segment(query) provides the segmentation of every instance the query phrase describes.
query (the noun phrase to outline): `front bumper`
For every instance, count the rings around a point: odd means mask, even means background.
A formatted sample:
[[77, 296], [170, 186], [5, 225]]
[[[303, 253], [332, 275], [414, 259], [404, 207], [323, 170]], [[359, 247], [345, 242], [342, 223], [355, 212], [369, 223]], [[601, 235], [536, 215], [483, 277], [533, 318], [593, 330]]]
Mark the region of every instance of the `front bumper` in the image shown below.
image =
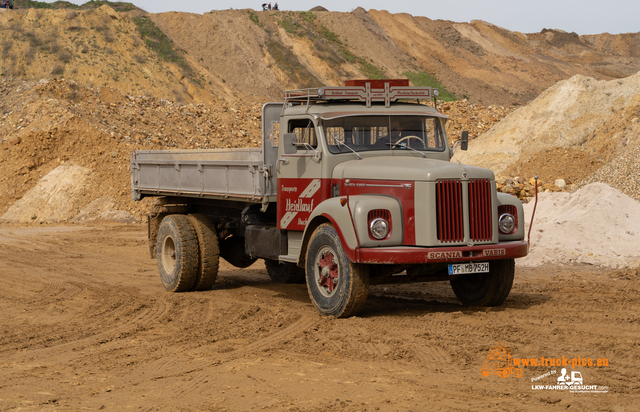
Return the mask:
[[453, 263], [508, 259], [523, 257], [528, 254], [529, 246], [528, 241], [513, 241], [494, 244], [471, 246], [441, 247], [433, 248], [403, 246], [399, 247], [361, 248], [355, 251], [355, 259], [356, 263], [379, 264], [410, 264]]

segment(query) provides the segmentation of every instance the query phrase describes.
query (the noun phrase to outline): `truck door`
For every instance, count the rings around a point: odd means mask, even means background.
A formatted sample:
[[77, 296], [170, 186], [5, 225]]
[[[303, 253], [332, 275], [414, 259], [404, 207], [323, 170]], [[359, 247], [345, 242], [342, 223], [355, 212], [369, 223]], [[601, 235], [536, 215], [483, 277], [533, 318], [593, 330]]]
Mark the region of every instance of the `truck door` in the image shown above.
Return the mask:
[[266, 190], [267, 194], [271, 196], [276, 195], [277, 177], [275, 169], [278, 156], [278, 139], [280, 131], [280, 116], [282, 112], [283, 103], [265, 103], [262, 109], [262, 143], [264, 164], [269, 166], [269, 171], [267, 175]]
[[278, 176], [278, 228], [296, 231], [304, 231], [309, 217], [314, 208], [322, 201], [330, 196], [330, 179], [322, 179], [322, 149], [319, 143], [316, 126], [310, 117], [287, 118], [280, 126], [286, 128], [281, 131], [281, 137], [286, 133], [294, 133], [296, 137], [296, 151], [292, 154], [285, 154], [283, 149], [279, 151], [277, 172]]

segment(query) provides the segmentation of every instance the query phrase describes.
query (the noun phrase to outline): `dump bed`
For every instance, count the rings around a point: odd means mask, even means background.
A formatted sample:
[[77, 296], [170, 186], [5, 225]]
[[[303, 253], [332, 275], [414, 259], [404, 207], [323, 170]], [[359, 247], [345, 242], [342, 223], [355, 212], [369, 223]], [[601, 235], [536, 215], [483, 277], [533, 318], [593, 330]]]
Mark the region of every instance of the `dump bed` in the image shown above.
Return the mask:
[[264, 150], [257, 148], [230, 149], [134, 151], [131, 156], [132, 197], [135, 201], [147, 196], [178, 196], [217, 199], [239, 200], [260, 203], [276, 197], [277, 189], [271, 165], [265, 163]]

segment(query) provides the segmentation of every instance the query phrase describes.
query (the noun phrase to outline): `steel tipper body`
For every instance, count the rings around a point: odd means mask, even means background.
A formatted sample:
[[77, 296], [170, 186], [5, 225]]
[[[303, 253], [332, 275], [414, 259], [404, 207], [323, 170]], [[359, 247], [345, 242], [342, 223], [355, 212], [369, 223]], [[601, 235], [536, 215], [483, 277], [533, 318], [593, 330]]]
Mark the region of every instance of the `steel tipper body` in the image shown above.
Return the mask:
[[270, 277], [277, 282], [306, 281], [311, 299], [320, 312], [340, 317], [353, 315], [363, 307], [370, 284], [449, 280], [458, 298], [466, 305], [499, 305], [507, 298], [513, 281], [515, 258], [527, 255], [522, 204], [515, 197], [497, 192], [492, 171], [448, 161], [452, 155], [445, 132], [446, 117], [429, 105], [406, 102], [402, 99], [431, 99], [434, 89], [408, 86], [406, 81], [355, 81], [340, 87], [287, 91], [284, 103], [266, 103], [263, 108], [263, 149], [135, 152], [132, 156], [132, 183], [134, 200], [147, 196], [163, 196], [149, 216], [150, 251], [157, 259], [164, 285], [170, 290], [189, 290], [210, 287], [219, 256], [242, 268], [263, 257]]

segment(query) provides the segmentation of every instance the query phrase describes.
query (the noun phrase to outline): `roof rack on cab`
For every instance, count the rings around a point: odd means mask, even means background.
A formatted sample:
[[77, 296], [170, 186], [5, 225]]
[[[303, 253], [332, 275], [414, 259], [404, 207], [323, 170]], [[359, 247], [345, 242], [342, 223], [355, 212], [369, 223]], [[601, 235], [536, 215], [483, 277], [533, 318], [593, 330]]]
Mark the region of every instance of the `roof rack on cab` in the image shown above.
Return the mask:
[[380, 80], [347, 80], [344, 87], [327, 87], [291, 90], [285, 91], [285, 108], [289, 102], [297, 102], [309, 104], [313, 102], [337, 100], [350, 101], [365, 101], [367, 107], [371, 107], [373, 101], [384, 101], [386, 107], [390, 107], [391, 102], [401, 99], [430, 99], [438, 96], [438, 89], [427, 87], [410, 87], [408, 79], [382, 79]]

